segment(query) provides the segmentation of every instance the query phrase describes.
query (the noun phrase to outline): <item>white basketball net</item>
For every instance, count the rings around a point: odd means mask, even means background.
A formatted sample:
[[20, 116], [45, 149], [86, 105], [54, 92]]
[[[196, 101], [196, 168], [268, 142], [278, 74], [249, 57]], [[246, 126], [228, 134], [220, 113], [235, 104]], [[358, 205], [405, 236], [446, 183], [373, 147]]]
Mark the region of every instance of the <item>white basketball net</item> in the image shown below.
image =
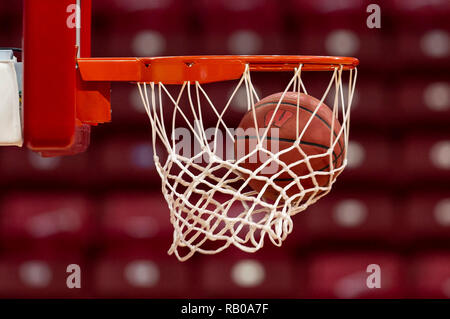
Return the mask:
[[[332, 71], [332, 75], [327, 88], [304, 130], [305, 130], [333, 87], [334, 103], [332, 108], [334, 116], [341, 122], [341, 128], [335, 137], [330, 133], [330, 148], [322, 154], [310, 156], [301, 151], [300, 139], [304, 132], [301, 131], [295, 144], [274, 154], [265, 149], [261, 139], [248, 157], [262, 151], [268, 154], [269, 158], [261, 167], [272, 161], [278, 161], [281, 168], [280, 172], [269, 177], [258, 175], [258, 171], [251, 171], [239, 166], [248, 156], [237, 159], [226, 158], [218, 146], [221, 142], [217, 136], [209, 137], [205, 133], [203, 112], [208, 109], [214, 113], [218, 121], [214, 129], [216, 133], [221, 129], [229, 138], [234, 139], [231, 128], [236, 128], [240, 122], [226, 124], [223, 119], [239, 89], [245, 87], [247, 102], [247, 110], [254, 110], [259, 98], [252, 83], [248, 65], [228, 101], [212, 101], [203, 87], [198, 83], [185, 82], [174, 95], [163, 83], [139, 83], [138, 88], [151, 123], [155, 165], [162, 180], [162, 191], [170, 209], [170, 219], [174, 228], [173, 241], [168, 254], [175, 254], [180, 261], [188, 260], [196, 252], [207, 254], [215, 254], [233, 245], [247, 252], [254, 252], [262, 248], [267, 236], [275, 246], [280, 246], [293, 228], [292, 216], [304, 210], [329, 192], [336, 178], [346, 166], [351, 103], [353, 98], [356, 80], [356, 69], [348, 71], [348, 89], [343, 89], [343, 67], [337, 67]], [[187, 156], [177, 148], [177, 137], [174, 133], [180, 120], [191, 134], [199, 147], [194, 154]], [[293, 91], [307, 93], [302, 77], [302, 64], [296, 69], [284, 92]], [[344, 159], [339, 167], [335, 167], [331, 155], [336, 144], [343, 134], [345, 146]], [[283, 163], [278, 159], [279, 155], [295, 148], [299, 149], [303, 156], [297, 163]], [[311, 159], [322, 156], [329, 159], [329, 171], [315, 171], [309, 163]], [[288, 172], [293, 178], [293, 182], [282, 188], [275, 183], [274, 179], [281, 174]], [[266, 200], [261, 196], [269, 185], [281, 193], [275, 202]], [[309, 169], [309, 175], [297, 176], [288, 169], [300, 163], [306, 163]], [[249, 178], [264, 181], [264, 189], [258, 193], [247, 186]], [[315, 179], [319, 175], [326, 175], [330, 176], [328, 185], [320, 186]], [[294, 185], [302, 191], [294, 196], [288, 196], [285, 190]], [[312, 179], [315, 186], [304, 190], [301, 183], [306, 178]], [[250, 177], [244, 180], [241, 174], [245, 174]], [[276, 107], [276, 112], [285, 94]], [[187, 102], [182, 104], [183, 96]], [[217, 108], [215, 103], [222, 103]]]

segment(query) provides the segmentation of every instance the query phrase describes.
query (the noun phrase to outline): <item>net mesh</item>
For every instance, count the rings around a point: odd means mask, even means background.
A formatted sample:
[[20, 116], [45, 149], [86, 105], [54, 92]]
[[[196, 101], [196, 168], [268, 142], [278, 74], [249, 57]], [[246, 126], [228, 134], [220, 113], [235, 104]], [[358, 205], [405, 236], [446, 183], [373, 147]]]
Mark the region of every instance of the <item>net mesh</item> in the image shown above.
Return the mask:
[[[344, 72], [342, 67], [336, 67], [332, 73], [327, 88], [302, 130], [297, 129], [297, 137], [290, 147], [275, 151], [267, 147], [268, 128], [257, 134], [257, 141], [247, 153], [240, 157], [224, 155], [224, 140], [230, 140], [233, 146], [236, 136], [234, 129], [239, 123], [225, 123], [225, 117], [238, 91], [245, 91], [247, 110], [256, 117], [255, 105], [260, 100], [253, 84], [248, 65], [224, 106], [222, 101], [212, 101], [204, 87], [197, 82], [186, 82], [175, 89], [159, 83], [138, 83], [139, 92], [151, 123], [155, 165], [162, 180], [162, 191], [170, 209], [170, 220], [174, 228], [173, 239], [169, 252], [183, 262], [198, 252], [205, 254], [215, 254], [233, 245], [247, 252], [254, 252], [262, 248], [267, 237], [275, 246], [280, 246], [293, 229], [292, 216], [304, 210], [329, 192], [338, 175], [342, 172], [347, 163], [347, 150], [350, 119], [350, 109], [356, 82], [356, 69]], [[323, 104], [328, 95], [334, 95], [331, 109], [334, 117], [340, 121], [340, 129], [335, 131], [333, 120], [331, 125], [329, 147], [319, 154], [310, 155], [303, 149], [302, 138], [321, 107], [328, 107]], [[302, 65], [298, 65], [275, 107], [269, 126], [273, 123], [275, 116], [287, 92], [308, 93], [302, 79]], [[267, 155], [256, 170], [250, 170], [242, 164], [257, 153]], [[337, 162], [333, 159], [333, 150], [338, 142], [345, 140], [343, 161]], [[282, 155], [296, 149], [300, 154], [298, 161], [286, 163], [280, 159]], [[328, 160], [328, 169], [318, 170], [310, 163], [319, 158]], [[274, 174], [262, 174], [263, 169], [275, 163], [280, 167]], [[269, 200], [262, 196], [269, 189], [275, 190], [278, 195], [276, 199]], [[290, 182], [281, 185], [276, 178], [283, 174], [291, 175]], [[206, 129], [204, 120], [208, 110], [208, 121], [214, 116], [216, 125]], [[298, 165], [305, 165], [308, 173], [299, 175], [294, 168]], [[259, 182], [262, 188], [257, 191], [248, 186], [251, 180]], [[179, 141], [187, 135], [192, 147], [187, 147]], [[348, 73], [348, 89], [343, 88], [343, 73]], [[317, 181], [324, 176], [328, 177], [326, 185]], [[303, 115], [297, 110], [297, 124]], [[305, 188], [306, 180], [311, 184]], [[298, 191], [290, 192], [293, 188]]]

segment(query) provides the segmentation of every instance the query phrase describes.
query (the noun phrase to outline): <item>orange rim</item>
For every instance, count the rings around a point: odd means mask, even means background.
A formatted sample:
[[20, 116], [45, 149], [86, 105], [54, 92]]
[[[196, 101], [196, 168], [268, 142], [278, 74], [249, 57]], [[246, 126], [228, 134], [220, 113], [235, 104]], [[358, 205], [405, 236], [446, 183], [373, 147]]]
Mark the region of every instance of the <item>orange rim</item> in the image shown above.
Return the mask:
[[92, 81], [111, 82], [115, 81], [136, 82], [152, 82], [168, 84], [181, 84], [187, 81], [203, 83], [216, 82], [237, 79], [241, 77], [247, 64], [250, 71], [265, 72], [277, 72], [292, 71], [302, 65], [302, 70], [309, 71], [331, 71], [341, 67], [344, 71], [354, 69], [359, 63], [358, 59], [350, 57], [308, 56], [282, 56], [273, 55], [269, 56], [185, 56], [141, 58], [78, 58], [77, 62], [82, 81]]

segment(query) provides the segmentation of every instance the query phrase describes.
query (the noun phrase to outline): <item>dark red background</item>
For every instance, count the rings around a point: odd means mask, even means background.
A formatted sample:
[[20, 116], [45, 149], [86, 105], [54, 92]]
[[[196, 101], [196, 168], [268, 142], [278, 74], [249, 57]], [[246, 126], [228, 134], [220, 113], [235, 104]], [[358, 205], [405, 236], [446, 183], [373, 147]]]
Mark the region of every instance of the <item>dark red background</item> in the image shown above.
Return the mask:
[[[90, 151], [74, 157], [43, 159], [24, 149], [0, 148], [0, 297], [274, 297], [278, 298], [450, 297], [450, 165], [449, 44], [448, 1], [403, 1], [390, 0], [381, 2], [381, 29], [368, 29], [366, 23], [368, 2], [352, 0], [344, 1], [208, 0], [94, 0], [92, 56], [188, 55], [193, 54], [294, 54], [339, 55], [345, 44], [332, 47], [333, 35], [340, 34], [359, 44], [347, 53], [360, 59], [357, 95], [352, 115], [351, 142], [359, 146], [351, 148], [352, 164], [362, 154], [360, 165], [351, 165], [339, 178], [331, 194], [294, 218], [294, 231], [280, 249], [268, 242], [258, 254], [245, 254], [233, 249], [215, 256], [197, 255], [184, 264], [165, 254], [173, 238], [168, 209], [160, 191], [159, 177], [153, 167], [149, 124], [132, 84], [115, 84], [112, 92], [113, 122], [94, 129]], [[21, 46], [21, 1], [0, 0], [0, 46]], [[253, 259], [264, 267], [265, 277], [259, 286], [242, 288], [232, 279], [232, 268], [243, 259]], [[259, 45], [244, 53], [229, 45], [230, 38], [239, 30], [253, 31]], [[166, 44], [157, 51], [154, 45], [136, 51], [137, 34], [146, 30], [156, 31]], [[65, 287], [66, 266], [73, 263], [81, 265], [83, 281], [81, 290], [70, 290]], [[382, 289], [365, 288], [366, 267], [370, 264], [380, 264], [382, 272]], [[276, 74], [255, 77], [264, 92], [275, 93], [280, 85]], [[219, 86], [211, 88], [216, 99], [229, 93]], [[313, 92], [322, 93], [313, 85], [316, 75], [305, 75], [305, 84], [311, 83]]]

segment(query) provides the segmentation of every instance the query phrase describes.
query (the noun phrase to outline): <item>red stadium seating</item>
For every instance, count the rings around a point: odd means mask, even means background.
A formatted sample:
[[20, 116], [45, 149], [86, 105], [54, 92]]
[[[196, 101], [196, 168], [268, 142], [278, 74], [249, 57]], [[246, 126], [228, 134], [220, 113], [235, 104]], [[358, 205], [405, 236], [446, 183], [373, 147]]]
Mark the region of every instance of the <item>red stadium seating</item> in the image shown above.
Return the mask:
[[368, 4], [358, 0], [342, 1], [329, 1], [325, 0], [311, 1], [291, 0], [291, 14], [295, 22], [294, 32], [289, 39], [289, 49], [300, 54], [317, 55], [357, 56], [363, 62], [363, 67], [375, 67], [381, 63], [387, 65], [388, 59], [381, 60], [380, 58], [388, 47], [387, 36], [379, 29], [369, 29], [366, 24], [366, 8]]
[[103, 206], [103, 213], [100, 223], [102, 238], [111, 245], [123, 244], [128, 245], [133, 242], [145, 242], [151, 246], [157, 240], [163, 241], [165, 246], [169, 244], [167, 240], [170, 238], [173, 231], [170, 221], [170, 211], [160, 191], [154, 193], [124, 193], [112, 194], [106, 197]]
[[341, 241], [347, 241], [354, 245], [364, 242], [376, 241], [380, 243], [391, 243], [395, 241], [396, 237], [396, 222], [394, 206], [392, 200], [384, 194], [380, 193], [371, 193], [370, 195], [363, 193], [342, 193], [334, 192], [321, 200], [310, 208], [305, 214], [304, 222], [306, 231], [313, 242], [324, 244], [324, 242], [335, 243]]
[[413, 1], [393, 0], [389, 0], [386, 4], [386, 8], [390, 10], [389, 14], [397, 18], [402, 18], [409, 21], [412, 24], [414, 24], [413, 19], [407, 19], [408, 16], [415, 18], [419, 17], [425, 21], [425, 22], [432, 23], [433, 20], [438, 19], [445, 19], [450, 11], [450, 6], [447, 0], [417, 0]]
[[444, 191], [440, 191], [432, 192], [428, 191], [426, 192], [414, 192], [409, 195], [404, 207], [404, 221], [402, 229], [405, 239], [412, 243], [422, 242], [425, 240], [434, 240], [438, 244], [440, 243], [444, 245], [450, 238], [450, 196]]
[[410, 133], [405, 139], [402, 159], [404, 164], [402, 172], [404, 172], [406, 181], [415, 182], [434, 180], [439, 183], [442, 183], [450, 177], [450, 163], [449, 158], [450, 140], [448, 134], [420, 134], [418, 131], [416, 134]]
[[[184, 32], [186, 29], [186, 13], [185, 2], [181, 0], [153, 1], [149, 2], [136, 1], [115, 0], [116, 8], [108, 9], [112, 12], [101, 14], [108, 17], [107, 26], [94, 35], [94, 39], [99, 38], [99, 41], [103, 42], [105, 47], [97, 49], [95, 47], [95, 52], [104, 52], [108, 55], [117, 56], [140, 56], [173, 55], [181, 47], [187, 48], [188, 42]], [[186, 51], [185, 55], [189, 53]]]
[[[68, 298], [89, 297], [89, 280], [84, 261], [79, 252], [75, 252], [63, 251], [57, 252], [37, 250], [29, 250], [4, 254], [0, 258], [0, 298]], [[74, 264], [80, 266], [81, 274], [81, 287], [69, 289], [66, 283], [69, 277], [74, 271], [67, 266]]]
[[383, 184], [392, 180], [391, 174], [392, 168], [392, 160], [396, 146], [390, 143], [388, 139], [382, 135], [378, 134], [359, 134], [356, 132], [352, 131], [351, 134], [348, 153], [348, 165], [345, 171], [339, 176], [338, 180], [346, 181], [365, 180], [365, 181], [370, 180], [376, 182], [383, 182]]
[[[155, 186], [159, 184], [155, 184], [159, 179], [154, 162], [153, 155], [154, 157], [151, 141], [151, 134], [147, 134], [147, 139], [129, 137], [128, 139], [125, 137], [112, 138], [106, 141], [98, 149], [99, 162], [98, 167], [104, 177], [104, 182], [113, 181], [125, 181], [135, 183], [144, 183], [148, 186]], [[160, 161], [164, 161], [163, 155]]]
[[82, 185], [90, 182], [90, 176], [89, 172], [91, 167], [88, 161], [88, 153], [81, 154], [72, 157], [44, 158], [33, 152], [11, 147], [2, 149], [0, 159], [0, 173], [2, 177], [1, 183], [15, 184], [24, 185], [20, 183], [26, 182], [31, 184], [34, 183], [39, 184], [41, 188], [46, 185], [53, 185], [56, 183], [71, 185]]
[[78, 194], [64, 193], [25, 193], [21, 194], [9, 194], [7, 198], [1, 206], [0, 225], [0, 230], [1, 237], [4, 241], [4, 246], [9, 247], [25, 246], [30, 247], [37, 243], [43, 244], [54, 247], [83, 247], [93, 239], [93, 233], [95, 225], [92, 213], [93, 206], [88, 199]]
[[399, 82], [399, 87], [393, 91], [396, 99], [395, 104], [398, 108], [397, 117], [399, 125], [403, 126], [412, 125], [447, 124], [450, 117], [450, 84], [448, 80], [442, 77], [434, 76], [433, 77], [407, 78]]
[[0, 16], [5, 19], [10, 17], [14, 15], [20, 18], [22, 11], [23, 5], [21, 1], [15, 1], [13, 2], [2, 2], [0, 5]]
[[[400, 123], [394, 121], [398, 118], [394, 115], [400, 114], [399, 117], [405, 115], [403, 111], [392, 100], [396, 90], [389, 88], [382, 77], [365, 77], [360, 73], [358, 76], [358, 82], [356, 86], [351, 111], [351, 125], [354, 127], [361, 127], [368, 128], [365, 130], [371, 130], [371, 128], [382, 129], [388, 127], [396, 126]], [[348, 86], [344, 84], [344, 95], [347, 93]], [[351, 137], [353, 132], [351, 129]]]
[[[251, 29], [256, 29], [264, 33], [270, 32], [274, 30], [278, 30], [281, 26], [281, 12], [276, 0], [219, 0], [215, 1], [201, 0], [196, 0], [196, 6], [203, 23], [209, 32], [219, 33], [224, 32], [229, 32], [230, 30]], [[233, 23], [228, 23], [231, 15], [233, 18]]]
[[448, 63], [446, 63], [450, 54], [448, 46], [449, 37], [448, 26], [448, 15], [450, 12], [450, 6], [447, 0], [437, 0], [433, 1], [425, 0], [410, 1], [394, 0], [390, 0], [387, 7], [391, 12], [393, 22], [394, 20], [393, 28], [395, 40], [396, 63], [402, 66], [406, 69], [419, 68], [426, 70], [432, 68], [443, 69], [448, 68]]
[[444, 252], [438, 252], [419, 255], [413, 262], [411, 266], [413, 293], [413, 297], [424, 298], [435, 298], [446, 299], [450, 298], [450, 257], [447, 250]]
[[112, 114], [113, 120], [112, 125], [120, 126], [133, 124], [134, 125], [140, 125], [143, 129], [147, 130], [150, 126], [148, 118], [137, 86], [133, 84], [127, 83], [125, 84], [120, 84], [114, 85], [111, 93], [112, 109], [113, 109]]
[[110, 250], [102, 254], [94, 265], [93, 274], [93, 288], [94, 294], [98, 297], [114, 297], [131, 298], [135, 297], [146, 298], [152, 298], [191, 297], [190, 293], [188, 289], [192, 284], [191, 280], [193, 273], [192, 262], [179, 263], [175, 258], [166, 255], [158, 250], [152, 249], [152, 245], [142, 248], [132, 248], [130, 247], [125, 250]]
[[435, 24], [434, 26], [426, 29], [422, 26], [420, 30], [411, 30], [409, 25], [404, 28], [397, 31], [396, 40], [396, 56], [401, 58], [396, 59], [396, 64], [405, 68], [414, 68], [414, 67], [423, 69], [438, 68], [448, 69], [448, 65], [447, 61], [450, 54], [448, 47], [448, 43], [449, 33], [446, 26], [439, 26]]
[[[373, 253], [324, 253], [314, 257], [309, 261], [308, 280], [309, 297], [319, 298], [398, 298], [404, 295], [403, 277], [404, 273], [402, 260], [397, 256], [389, 254]], [[369, 276], [373, 274], [373, 270], [368, 268], [369, 265], [379, 265], [381, 284], [380, 288], [369, 288], [367, 284]]]
[[327, 15], [328, 16], [337, 16], [354, 15], [359, 14], [363, 11], [365, 11], [365, 7], [363, 2], [356, 0], [339, 1], [317, 0], [313, 1], [295, 0], [289, 0], [290, 6], [293, 11], [301, 15], [310, 16], [314, 17]]
[[363, 25], [363, 30], [353, 28], [329, 26], [325, 24], [319, 29], [304, 24], [294, 38], [290, 39], [290, 43], [289, 47], [290, 51], [307, 55], [319, 55], [346, 56], [356, 56], [360, 59], [365, 62], [364, 66], [373, 68], [380, 64], [379, 58], [386, 49], [386, 43], [379, 33], [372, 33]]
[[303, 286], [301, 284], [302, 270], [297, 269], [295, 261], [292, 257], [281, 252], [272, 252], [268, 250], [259, 253], [255, 255], [250, 255], [243, 253], [234, 253], [232, 248], [230, 253], [225, 253], [214, 258], [202, 258], [200, 268], [200, 281], [204, 296], [216, 298], [231, 296], [238, 298], [258, 298], [263, 297], [267, 298], [271, 297], [276, 298], [291, 296], [299, 293]]
[[[281, 11], [275, 0], [234, 0], [230, 1], [224, 0], [215, 1], [197, 0], [195, 6], [203, 32], [200, 35], [196, 34], [191, 37], [197, 48], [196, 52], [203, 54], [280, 54], [283, 50], [283, 46], [282, 39], [278, 35], [282, 27]], [[228, 23], [231, 15], [233, 18], [233, 23]]]

